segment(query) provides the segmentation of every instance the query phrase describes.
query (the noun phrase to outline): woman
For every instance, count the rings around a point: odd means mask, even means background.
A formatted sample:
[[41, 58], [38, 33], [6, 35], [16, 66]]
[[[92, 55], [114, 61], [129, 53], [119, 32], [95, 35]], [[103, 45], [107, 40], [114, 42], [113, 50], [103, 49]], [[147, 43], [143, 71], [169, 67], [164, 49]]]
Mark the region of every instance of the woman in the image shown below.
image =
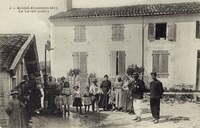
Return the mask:
[[127, 75], [125, 78], [125, 81], [122, 88], [123, 88], [123, 101], [124, 107], [126, 112], [130, 112], [131, 111], [132, 103], [130, 99], [130, 95], [128, 85], [131, 81], [129, 77]]
[[104, 79], [101, 84], [100, 87], [102, 90], [101, 99], [100, 103], [100, 107], [104, 109], [104, 110], [108, 110], [108, 107], [109, 95], [111, 88], [111, 83], [108, 79], [108, 75], [106, 75], [105, 74]]
[[116, 104], [115, 105], [117, 110], [121, 111], [122, 109], [122, 95], [123, 91], [122, 93], [123, 89], [122, 91], [123, 83], [122, 78], [119, 76], [117, 76], [116, 79], [114, 86], [115, 90], [115, 96]]
[[90, 87], [90, 91], [88, 92], [90, 92], [92, 96], [91, 95], [92, 103], [92, 110], [94, 113], [95, 109], [95, 104], [96, 106], [97, 112], [99, 112], [98, 104], [99, 98], [99, 94], [100, 90], [97, 84], [98, 80], [97, 82], [97, 79], [95, 79], [92, 81], [92, 85]]

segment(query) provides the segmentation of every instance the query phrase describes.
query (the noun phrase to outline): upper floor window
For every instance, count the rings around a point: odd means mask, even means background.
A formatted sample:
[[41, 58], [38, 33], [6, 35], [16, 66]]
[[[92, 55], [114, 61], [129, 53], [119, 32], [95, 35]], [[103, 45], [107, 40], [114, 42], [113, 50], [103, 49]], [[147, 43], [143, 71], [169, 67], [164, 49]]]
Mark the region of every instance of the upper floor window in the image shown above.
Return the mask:
[[112, 25], [112, 40], [115, 41], [123, 41], [124, 39], [124, 25], [118, 24], [114, 24], [116, 25]]
[[74, 41], [77, 42], [85, 42], [86, 40], [86, 30], [85, 26], [76, 26], [74, 30], [75, 30], [75, 37]]
[[200, 39], [200, 21], [196, 21], [196, 38]]
[[169, 55], [169, 51], [165, 50], [156, 50], [158, 51], [153, 51], [152, 58], [153, 56], [153, 62], [152, 66], [153, 64], [152, 70], [153, 72], [157, 72], [158, 76], [158, 77], [163, 78], [167, 78], [169, 74], [168, 71], [168, 65]]
[[163, 39], [168, 39], [170, 41], [175, 41], [176, 39], [176, 24], [173, 23], [169, 24], [171, 23], [166, 24], [168, 23], [159, 23], [153, 24], [155, 23], [149, 23], [148, 30], [148, 39], [151, 41]]

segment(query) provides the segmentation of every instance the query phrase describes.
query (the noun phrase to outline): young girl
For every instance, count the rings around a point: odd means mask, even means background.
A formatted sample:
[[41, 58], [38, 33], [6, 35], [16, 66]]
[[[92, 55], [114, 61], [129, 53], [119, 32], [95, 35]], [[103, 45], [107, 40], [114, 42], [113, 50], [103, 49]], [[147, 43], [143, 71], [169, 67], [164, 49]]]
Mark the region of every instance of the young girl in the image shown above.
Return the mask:
[[115, 102], [116, 102], [115, 95], [114, 86], [111, 86], [111, 91], [109, 95], [109, 104], [113, 105], [112, 106], [112, 110], [110, 111], [114, 111], [116, 109]]
[[78, 106], [80, 109], [80, 114], [82, 114], [82, 103], [81, 94], [78, 86], [74, 86], [73, 99], [73, 106], [75, 106], [77, 110], [78, 113]]
[[89, 87], [86, 87], [84, 94], [83, 95], [84, 99], [85, 113], [88, 107], [88, 111], [89, 113], [90, 106], [92, 103], [91, 99], [91, 95], [89, 91]]
[[[64, 106], [64, 116], [66, 113], [67, 110], [69, 115], [69, 106], [72, 104], [71, 93], [72, 95], [71, 91], [70, 86], [68, 82], [66, 82], [65, 81], [64, 86], [62, 90], [63, 99], [64, 103], [63, 102]], [[66, 105], [68, 107], [66, 110]]]
[[55, 112], [56, 115], [61, 115], [62, 113], [63, 97], [64, 96], [62, 96], [60, 91], [58, 91], [58, 94], [55, 98], [56, 111]]
[[12, 98], [9, 102], [6, 109], [6, 113], [7, 113], [9, 117], [9, 121], [8, 128], [19, 128], [26, 127], [25, 117], [22, 112], [22, 109], [26, 106], [23, 103], [18, 100], [18, 98], [19, 92], [16, 90], [12, 90], [11, 93]]

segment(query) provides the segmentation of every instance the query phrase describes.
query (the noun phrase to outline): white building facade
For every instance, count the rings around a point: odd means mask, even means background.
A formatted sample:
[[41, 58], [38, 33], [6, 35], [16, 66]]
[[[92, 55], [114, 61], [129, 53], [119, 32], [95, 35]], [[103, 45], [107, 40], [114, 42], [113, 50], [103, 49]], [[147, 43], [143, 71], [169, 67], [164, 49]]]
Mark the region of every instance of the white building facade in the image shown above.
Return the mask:
[[[66, 74], [70, 69], [79, 68], [83, 74], [96, 73], [98, 77], [102, 77], [106, 74], [113, 78], [117, 75], [124, 75], [129, 65], [136, 64], [142, 67], [142, 54], [144, 54], [144, 62], [145, 76], [148, 76], [152, 71], [156, 71], [160, 80], [162, 81], [165, 87], [170, 87], [176, 84], [180, 84], [193, 85], [193, 89], [199, 89], [199, 71], [200, 67], [198, 61], [200, 57], [199, 49], [200, 51], [200, 29], [199, 25], [200, 17], [200, 3], [194, 2], [188, 3], [163, 4], [149, 5], [137, 5], [122, 7], [100, 8], [78, 9], [72, 9], [57, 14], [51, 17], [50, 16], [52, 33], [52, 45], [55, 49], [52, 53], [52, 73], [55, 77], [66, 76]], [[156, 10], [148, 10], [148, 8], [156, 8]], [[144, 29], [144, 35], [141, 33]]]

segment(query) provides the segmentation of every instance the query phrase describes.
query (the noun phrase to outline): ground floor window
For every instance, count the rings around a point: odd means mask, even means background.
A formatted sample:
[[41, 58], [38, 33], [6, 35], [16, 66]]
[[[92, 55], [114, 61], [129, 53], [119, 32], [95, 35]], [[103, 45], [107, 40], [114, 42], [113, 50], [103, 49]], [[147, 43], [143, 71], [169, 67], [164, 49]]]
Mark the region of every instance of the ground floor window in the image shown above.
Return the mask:
[[110, 58], [110, 63], [111, 77], [113, 77], [113, 78], [117, 76], [118, 75], [124, 75], [125, 73], [125, 51], [111, 51]]
[[167, 78], [169, 76], [168, 69], [168, 65], [169, 61], [168, 63], [169, 57], [169, 51], [165, 50], [156, 50], [158, 51], [153, 51], [152, 58], [153, 56], [153, 62], [152, 66], [153, 64], [152, 70], [153, 72], [157, 72], [159, 78]]
[[83, 74], [87, 74], [87, 55], [88, 57], [87, 52], [73, 52], [73, 68], [80, 69], [82, 75]]

